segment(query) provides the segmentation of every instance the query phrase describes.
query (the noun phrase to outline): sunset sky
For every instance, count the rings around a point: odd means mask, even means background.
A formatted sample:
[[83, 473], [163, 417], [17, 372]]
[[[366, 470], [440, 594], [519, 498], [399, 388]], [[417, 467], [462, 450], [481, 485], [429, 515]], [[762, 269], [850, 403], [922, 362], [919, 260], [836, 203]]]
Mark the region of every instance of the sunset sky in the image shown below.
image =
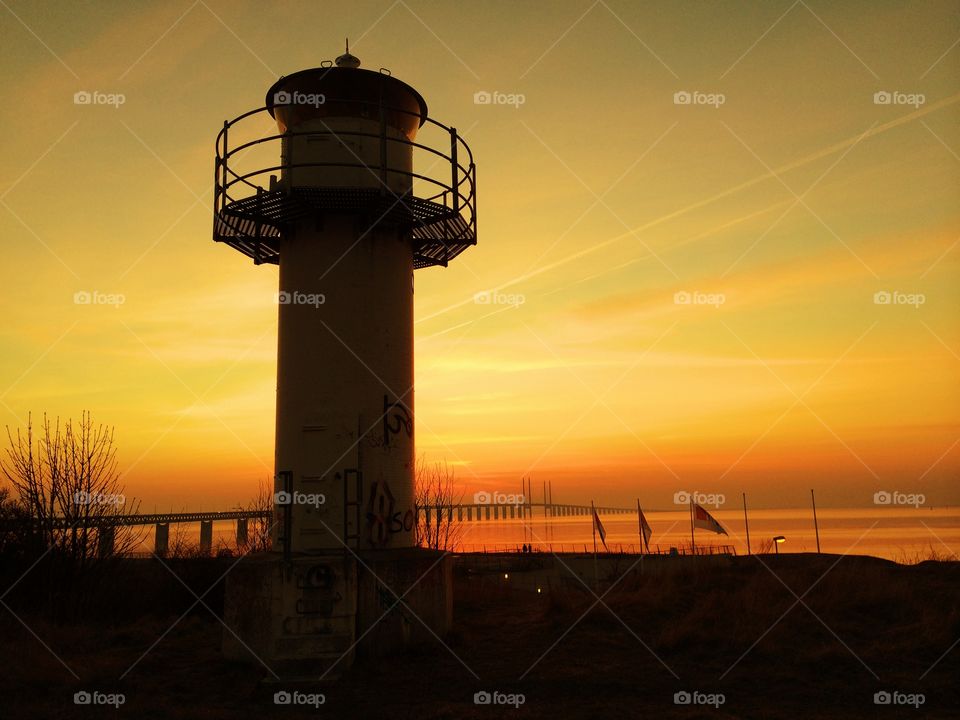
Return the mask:
[[[629, 2], [186, 2], [162, 3], [0, 2], [3, 152], [0, 156], [0, 314], [0, 425], [24, 426], [28, 414], [69, 417], [89, 408], [96, 420], [115, 426], [125, 486], [148, 509], [225, 509], [246, 500], [273, 469], [277, 268], [260, 266], [211, 240], [213, 141], [224, 120], [261, 106], [265, 91], [277, 78], [342, 54], [345, 36], [367, 69], [385, 68], [423, 93], [433, 117], [457, 128], [474, 150], [479, 182], [479, 243], [451, 264], [415, 275], [417, 452], [453, 465], [467, 490], [518, 491], [521, 475], [551, 482], [557, 499], [669, 507], [677, 489], [749, 495], [758, 507], [800, 506], [814, 487], [823, 506], [869, 505], [876, 490], [923, 492], [931, 505], [960, 502], [960, 16], [956, 3], [798, 2], [640, 4]], [[74, 104], [79, 91], [123, 95], [118, 106]], [[75, 304], [77, 292], [124, 296], [120, 306]], [[523, 104], [475, 104], [477, 91], [522, 95]], [[721, 96], [722, 104], [676, 104], [675, 93]], [[678, 292], [715, 304], [677, 303]], [[505, 303], [476, 302], [488, 290]], [[892, 304], [875, 303], [875, 293], [892, 293]]]

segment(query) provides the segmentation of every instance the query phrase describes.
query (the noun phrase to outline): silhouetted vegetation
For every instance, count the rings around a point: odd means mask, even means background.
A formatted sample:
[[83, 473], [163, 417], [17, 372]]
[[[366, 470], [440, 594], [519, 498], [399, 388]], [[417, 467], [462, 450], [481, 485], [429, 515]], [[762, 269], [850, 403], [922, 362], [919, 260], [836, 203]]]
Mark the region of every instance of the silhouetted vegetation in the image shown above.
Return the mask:
[[274, 508], [274, 496], [272, 480], [260, 480], [257, 492], [242, 510], [255, 511], [265, 514], [260, 517], [253, 518], [248, 521], [247, 538], [246, 543], [238, 543], [237, 550], [241, 554], [267, 551], [271, 549], [271, 519]]
[[7, 428], [8, 446], [0, 460], [0, 471], [11, 486], [24, 524], [11, 523], [8, 527], [23, 533], [24, 545], [34, 547], [39, 545], [65, 562], [74, 570], [82, 570], [92, 559], [121, 553], [134, 547], [137, 539], [135, 531], [112, 522], [114, 517], [135, 513], [140, 505], [136, 501], [128, 502], [124, 494], [117, 463], [113, 428], [94, 424], [90, 414], [85, 412], [77, 423], [69, 419], [62, 425], [45, 416], [40, 432], [35, 434], [31, 416], [25, 430]]
[[457, 488], [454, 470], [445, 462], [428, 463], [424, 455], [417, 461], [416, 474], [415, 504], [417, 509], [417, 519], [416, 528], [418, 544], [422, 547], [441, 550], [454, 550], [459, 544], [465, 525], [450, 517], [446, 509], [461, 502], [464, 490]]
[[117, 556], [136, 547], [140, 540], [138, 530], [117, 523], [119, 516], [137, 512], [138, 503], [125, 498], [117, 463], [113, 428], [93, 423], [90, 413], [83, 413], [78, 421], [61, 422], [45, 416], [41, 427], [35, 431], [31, 416], [25, 428], [7, 429], [8, 446], [0, 457], [0, 472], [7, 485], [0, 490], [0, 555], [3, 578], [16, 583], [27, 603], [43, 603], [54, 616], [74, 616], [87, 610], [91, 603], [90, 594], [109, 574]]

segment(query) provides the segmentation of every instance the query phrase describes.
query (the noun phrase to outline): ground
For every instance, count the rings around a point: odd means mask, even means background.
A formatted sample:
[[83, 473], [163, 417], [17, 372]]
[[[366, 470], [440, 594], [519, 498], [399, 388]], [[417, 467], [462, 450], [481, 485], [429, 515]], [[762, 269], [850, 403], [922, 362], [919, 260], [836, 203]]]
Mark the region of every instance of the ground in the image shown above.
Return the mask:
[[[739, 557], [722, 567], [674, 557], [669, 572], [633, 571], [611, 588], [601, 585], [602, 602], [571, 577], [541, 589], [521, 586], [518, 567], [509, 581], [500, 573], [461, 569], [455, 579], [455, 631], [447, 638], [385, 658], [361, 660], [338, 681], [320, 686], [293, 686], [264, 682], [269, 675], [262, 666], [225, 662], [220, 653], [222, 584], [215, 584], [199, 605], [170, 571], [142, 560], [135, 571], [118, 571], [110, 589], [112, 602], [101, 602], [89, 615], [52, 621], [39, 609], [17, 605], [17, 588], [5, 600], [23, 621], [0, 607], [0, 650], [6, 666], [0, 690], [0, 718], [118, 717], [165, 718], [329, 717], [428, 720], [446, 718], [597, 718], [612, 717], [703, 718], [960, 718], [960, 648], [960, 564], [933, 561], [907, 567], [872, 558], [803, 555]], [[229, 560], [193, 560], [170, 566], [199, 595], [229, 566]], [[122, 693], [126, 700], [119, 709], [74, 705], [74, 692]], [[275, 692], [323, 693], [324, 703], [318, 707], [274, 705]], [[485, 691], [524, 696], [521, 706], [474, 704], [474, 694]], [[897, 692], [924, 702], [920, 707], [875, 705], [875, 692]], [[699, 693], [695, 698], [723, 704], [679, 705], [673, 698], [681, 692]]]

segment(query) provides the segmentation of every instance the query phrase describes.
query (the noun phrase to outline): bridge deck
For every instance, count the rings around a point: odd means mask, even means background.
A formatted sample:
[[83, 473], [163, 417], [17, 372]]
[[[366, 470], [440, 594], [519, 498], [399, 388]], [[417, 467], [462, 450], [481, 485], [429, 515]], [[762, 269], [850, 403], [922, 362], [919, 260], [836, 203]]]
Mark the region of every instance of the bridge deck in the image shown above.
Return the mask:
[[[450, 505], [434, 505], [418, 508], [417, 511], [425, 516], [457, 516], [457, 520], [498, 520], [507, 519], [507, 515], [522, 517], [532, 515], [534, 509], [540, 510], [549, 517], [558, 517], [590, 514], [591, 506], [587, 505], [557, 504], [529, 502], [520, 504], [508, 503], [474, 503]], [[104, 525], [123, 526], [138, 526], [162, 524], [172, 524], [262, 518], [271, 518], [272, 511], [244, 510], [121, 515], [83, 520], [57, 519], [53, 525], [59, 529], [72, 527]], [[636, 512], [635, 508], [612, 507], [596, 507], [597, 514], [632, 514]]]

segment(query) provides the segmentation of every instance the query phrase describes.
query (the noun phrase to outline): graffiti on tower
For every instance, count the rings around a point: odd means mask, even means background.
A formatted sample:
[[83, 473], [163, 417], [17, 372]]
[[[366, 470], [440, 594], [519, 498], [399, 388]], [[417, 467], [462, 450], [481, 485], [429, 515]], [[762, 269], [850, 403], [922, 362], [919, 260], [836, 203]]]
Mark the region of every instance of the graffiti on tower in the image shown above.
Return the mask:
[[385, 393], [383, 401], [383, 439], [385, 447], [389, 447], [391, 436], [403, 432], [410, 438], [413, 433], [413, 419], [412, 414], [402, 401], [390, 402], [389, 398]]
[[387, 482], [380, 480], [371, 483], [367, 512], [367, 536], [370, 545], [380, 547], [387, 545], [391, 536], [397, 533], [412, 531], [415, 519], [413, 510], [409, 509], [404, 512], [396, 508], [396, 500]]

